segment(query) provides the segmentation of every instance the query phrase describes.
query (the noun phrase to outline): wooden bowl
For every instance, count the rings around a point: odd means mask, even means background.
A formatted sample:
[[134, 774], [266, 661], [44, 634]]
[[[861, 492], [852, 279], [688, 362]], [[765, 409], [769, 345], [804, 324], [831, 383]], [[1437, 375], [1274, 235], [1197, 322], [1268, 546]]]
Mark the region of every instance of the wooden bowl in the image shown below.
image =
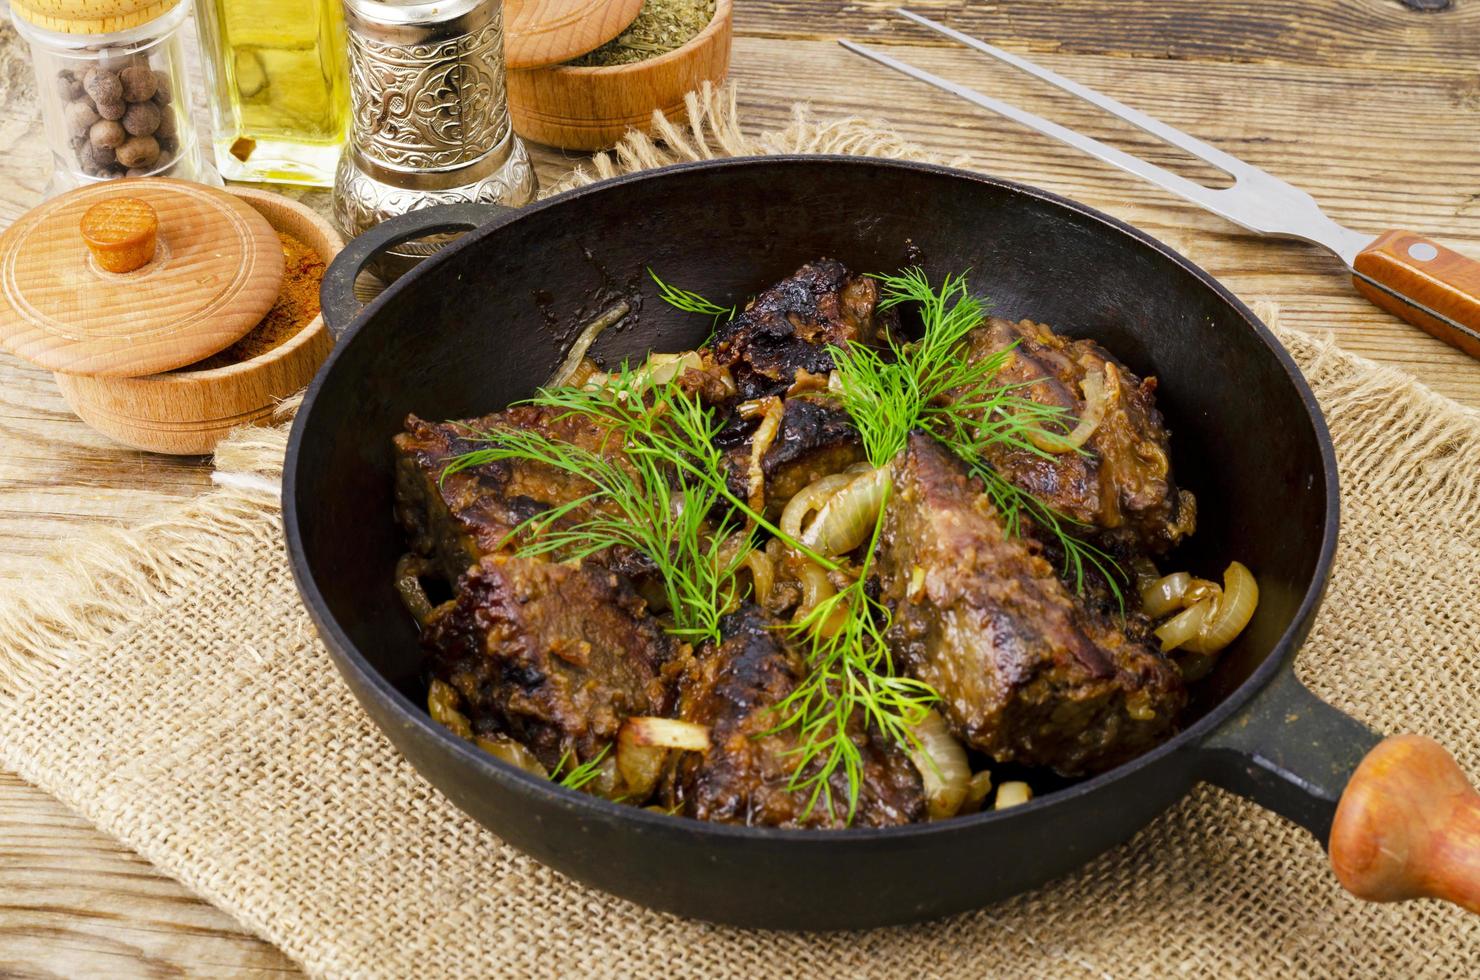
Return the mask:
[[[132, 378], [55, 374], [56, 382], [72, 410], [96, 430], [125, 445], [144, 450], [175, 455], [210, 453], [225, 434], [238, 425], [268, 421], [278, 401], [305, 387], [329, 353], [333, 341], [318, 316], [284, 344], [257, 357], [209, 370], [181, 370]], [[259, 211], [274, 229], [292, 235], [319, 254], [328, 264], [344, 245], [337, 231], [313, 210], [281, 195], [253, 189], [233, 187], [226, 189]]]
[[729, 68], [732, 30], [732, 0], [717, 0], [714, 18], [697, 36], [671, 52], [637, 63], [606, 67], [577, 67], [558, 65], [508, 72], [507, 87], [514, 130], [527, 139], [570, 150], [596, 150], [610, 147], [631, 128], [651, 132], [652, 113], [656, 108], [672, 119], [682, 113], [686, 95], [708, 81], [719, 85]]

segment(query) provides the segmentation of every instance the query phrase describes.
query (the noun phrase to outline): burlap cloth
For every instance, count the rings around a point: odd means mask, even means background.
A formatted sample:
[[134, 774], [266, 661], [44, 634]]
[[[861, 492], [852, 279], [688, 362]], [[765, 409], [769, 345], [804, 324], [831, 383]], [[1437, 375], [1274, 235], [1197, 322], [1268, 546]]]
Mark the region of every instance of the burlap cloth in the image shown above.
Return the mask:
[[[276, 495], [285, 435], [283, 429], [242, 432], [218, 453], [219, 488], [153, 525], [94, 536], [69, 546], [25, 588], [0, 600], [0, 759], [285, 950], [311, 972], [328, 976], [865, 976], [1285, 976], [1480, 977], [1480, 921], [1434, 901], [1375, 907], [1350, 899], [1337, 886], [1314, 839], [1277, 817], [1214, 789], [1202, 787], [1130, 842], [1065, 879], [1002, 904], [934, 924], [853, 934], [809, 935], [737, 931], [655, 913], [576, 885], [518, 854], [455, 809], [405, 763], [352, 700], [302, 611], [283, 554]], [[1337, 446], [1344, 496], [1342, 542], [1329, 594], [1298, 669], [1321, 697], [1384, 730], [1425, 732], [1450, 746], [1471, 773], [1480, 771], [1480, 703], [1472, 694], [1480, 668], [1480, 418], [1403, 376], [1296, 332], [1280, 331], [1325, 408]], [[749, 140], [712, 104], [689, 133], [671, 132], [668, 152], [636, 140], [597, 173], [684, 157], [789, 149], [852, 150], [918, 157], [924, 154], [853, 120], [821, 125], [800, 116], [786, 132]]]

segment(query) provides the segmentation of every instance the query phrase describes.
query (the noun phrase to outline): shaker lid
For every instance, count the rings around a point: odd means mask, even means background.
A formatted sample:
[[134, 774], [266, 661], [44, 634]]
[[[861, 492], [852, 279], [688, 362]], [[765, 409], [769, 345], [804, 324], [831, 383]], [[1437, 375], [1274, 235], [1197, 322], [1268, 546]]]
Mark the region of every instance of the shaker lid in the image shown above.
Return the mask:
[[504, 48], [507, 67], [512, 70], [535, 68], [570, 60], [597, 48], [621, 34], [635, 20], [642, 8], [643, 0], [505, 0], [505, 39]]
[[[73, 374], [131, 377], [182, 368], [227, 347], [251, 331], [267, 313], [279, 294], [285, 270], [281, 242], [267, 220], [243, 200], [222, 190], [168, 178], [136, 178], [96, 183], [64, 194], [26, 213], [0, 236], [0, 346], [46, 369]], [[138, 262], [117, 260], [152, 236], [156, 242], [151, 257], [129, 272], [109, 272], [108, 267], [129, 268]]]
[[62, 33], [83, 34], [105, 34], [128, 29], [156, 19], [181, 4], [184, 0], [12, 0], [11, 7], [27, 22], [38, 27]]

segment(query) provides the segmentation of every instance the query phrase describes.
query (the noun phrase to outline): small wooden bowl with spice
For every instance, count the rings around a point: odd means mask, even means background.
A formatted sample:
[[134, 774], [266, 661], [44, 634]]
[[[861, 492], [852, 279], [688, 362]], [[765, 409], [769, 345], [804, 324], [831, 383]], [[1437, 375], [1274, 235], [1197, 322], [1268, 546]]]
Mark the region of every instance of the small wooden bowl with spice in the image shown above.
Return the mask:
[[324, 270], [344, 244], [332, 226], [309, 208], [280, 195], [238, 187], [224, 191], [171, 180], [148, 178], [117, 181], [68, 193], [27, 214], [0, 241], [0, 276], [10, 275], [0, 313], [0, 342], [17, 354], [50, 369], [70, 407], [97, 431], [134, 448], [176, 455], [208, 453], [236, 425], [269, 421], [279, 401], [307, 385], [333, 345], [319, 313], [318, 293]]
[[552, 44], [550, 34], [539, 34], [536, 25], [524, 26], [515, 7], [544, 8], [539, 0], [506, 0], [511, 9], [507, 43], [509, 103], [514, 130], [527, 139], [565, 149], [589, 151], [612, 147], [630, 128], [650, 132], [654, 109], [674, 119], [683, 113], [685, 96], [708, 81], [718, 86], [728, 72], [732, 38], [733, 0], [645, 0], [619, 34], [613, 29], [594, 35], [587, 29], [596, 21], [588, 19], [569, 35], [575, 51]]

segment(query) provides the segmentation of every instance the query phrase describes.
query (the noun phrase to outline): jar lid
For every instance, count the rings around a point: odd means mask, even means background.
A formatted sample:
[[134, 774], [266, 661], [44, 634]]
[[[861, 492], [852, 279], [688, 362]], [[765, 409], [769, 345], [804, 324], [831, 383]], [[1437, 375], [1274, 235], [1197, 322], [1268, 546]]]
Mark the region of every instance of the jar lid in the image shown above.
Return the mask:
[[[73, 374], [134, 377], [187, 366], [227, 347], [251, 331], [267, 313], [280, 293], [285, 262], [280, 240], [266, 218], [241, 199], [222, 190], [168, 178], [133, 178], [96, 183], [64, 194], [29, 211], [0, 236], [0, 346], [46, 369]], [[99, 237], [90, 227], [91, 247], [82, 229], [83, 219], [97, 204], [124, 197], [149, 208], [118, 208], [125, 212], [153, 211], [155, 249], [146, 263], [130, 272], [109, 272], [94, 253]], [[134, 239], [116, 233], [104, 246]]]
[[643, 0], [505, 0], [505, 39], [504, 48], [507, 67], [512, 70], [535, 68], [567, 61], [593, 50], [618, 36], [631, 25], [641, 11]]
[[183, 0], [12, 0], [11, 8], [27, 22], [37, 27], [62, 33], [79, 34], [106, 34], [124, 30], [141, 25], [162, 16], [180, 4]]

